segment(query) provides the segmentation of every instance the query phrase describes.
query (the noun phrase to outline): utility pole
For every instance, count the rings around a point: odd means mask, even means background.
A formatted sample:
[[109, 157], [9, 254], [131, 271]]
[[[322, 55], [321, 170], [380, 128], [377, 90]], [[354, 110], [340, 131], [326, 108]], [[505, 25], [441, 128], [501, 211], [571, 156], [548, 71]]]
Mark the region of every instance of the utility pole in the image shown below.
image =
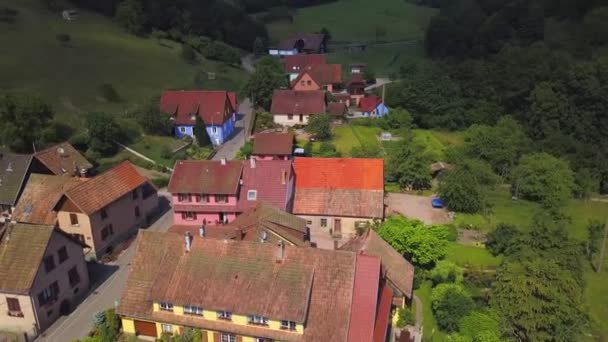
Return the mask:
[[608, 239], [608, 218], [604, 226], [604, 234], [600, 256], [599, 263], [598, 261], [597, 273], [600, 273], [602, 268], [605, 257], [606, 245], [606, 243]]

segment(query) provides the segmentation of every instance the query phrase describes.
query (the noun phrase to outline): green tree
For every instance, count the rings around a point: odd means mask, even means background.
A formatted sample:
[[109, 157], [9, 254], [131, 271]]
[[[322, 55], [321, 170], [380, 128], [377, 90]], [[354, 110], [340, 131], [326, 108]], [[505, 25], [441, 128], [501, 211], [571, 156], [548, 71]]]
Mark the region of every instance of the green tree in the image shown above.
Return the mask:
[[599, 192], [600, 182], [599, 178], [589, 169], [584, 168], [579, 170], [575, 173], [574, 196], [580, 199], [589, 199], [593, 193]]
[[428, 189], [431, 187], [432, 176], [430, 170], [431, 161], [425, 153], [424, 147], [414, 143], [410, 140], [404, 139], [395, 144], [393, 147], [388, 149], [387, 167], [386, 171], [388, 179], [395, 181], [403, 188], [409, 188], [417, 190]]
[[509, 331], [518, 339], [528, 341], [572, 341], [581, 335], [582, 328], [586, 321], [585, 315], [581, 308], [583, 297], [583, 289], [570, 272], [565, 271], [554, 260], [537, 258], [519, 263], [515, 262], [508, 262], [502, 265], [497, 274], [496, 279], [492, 286], [490, 301], [491, 306], [497, 310], [504, 319]]
[[394, 108], [386, 115], [379, 119], [381, 128], [388, 130], [399, 130], [403, 132], [409, 131], [412, 127], [413, 119], [411, 115], [408, 111], [401, 108]]
[[571, 197], [574, 189], [574, 175], [567, 162], [552, 156], [546, 153], [536, 153], [522, 156], [519, 164], [512, 174], [512, 192], [516, 195], [534, 201], [540, 202], [547, 207], [554, 208], [559, 207]]
[[163, 135], [167, 136], [172, 134], [173, 128], [173, 122], [171, 119], [171, 115], [160, 111], [157, 99], [149, 102], [133, 113], [134, 118], [147, 134]]
[[253, 152], [253, 142], [249, 141], [247, 141], [240, 149], [237, 154], [236, 159], [242, 160], [246, 160], [249, 159]]
[[487, 163], [477, 160], [465, 160], [453, 170], [448, 170], [441, 178], [439, 188], [439, 195], [445, 202], [447, 207], [451, 210], [460, 212], [471, 213], [477, 212], [489, 208], [488, 194], [498, 182], [498, 179]]
[[334, 157], [339, 157], [341, 156], [340, 152], [338, 152], [335, 145], [330, 142], [325, 141], [321, 143], [319, 150], [321, 157], [329, 158]]
[[409, 220], [400, 216], [391, 216], [382, 224], [378, 230], [378, 234], [394, 248], [400, 253], [404, 255], [410, 260], [417, 265], [426, 266], [433, 264], [446, 255], [448, 246], [449, 232], [446, 226], [428, 226], [417, 220]]
[[305, 127], [305, 131], [311, 134], [315, 138], [319, 140], [326, 140], [332, 137], [332, 133], [331, 124], [333, 120], [332, 116], [328, 114], [316, 114], [309, 117], [307, 126]]
[[274, 123], [273, 115], [271, 113], [264, 111], [260, 111], [255, 113], [255, 121], [254, 125], [255, 129], [254, 128], [255, 132], [260, 132], [265, 130], [268, 129], [277, 127], [277, 124]]
[[142, 4], [140, 0], [124, 0], [117, 6], [114, 18], [119, 24], [129, 32], [133, 34], [139, 35], [144, 33], [147, 20]]
[[509, 224], [499, 223], [495, 229], [487, 234], [486, 248], [495, 256], [502, 254], [510, 254], [521, 237], [522, 236], [519, 230], [514, 226]]
[[376, 75], [371, 65], [366, 65], [365, 69], [364, 70], [363, 77], [367, 83], [375, 83], [376, 81]]
[[585, 37], [590, 40], [592, 44], [596, 44], [600, 45], [608, 43], [608, 7], [604, 6], [605, 7], [599, 7], [592, 10], [586, 15], [583, 22], [583, 26], [585, 33]]
[[603, 244], [604, 227], [604, 223], [597, 221], [593, 221], [588, 224], [587, 229], [587, 241], [586, 246], [587, 256], [591, 263], [595, 262], [595, 258], [599, 252], [602, 242]]
[[251, 97], [254, 105], [262, 108], [267, 111], [269, 111], [273, 93], [276, 89], [287, 87], [287, 80], [283, 73], [283, 69], [279, 61], [271, 57], [267, 56], [261, 58], [256, 64], [255, 72], [250, 76], [243, 88], [243, 92]]
[[458, 330], [462, 335], [471, 337], [473, 342], [500, 342], [501, 338], [500, 321], [497, 314], [493, 311], [490, 310], [486, 311], [473, 311], [461, 319], [458, 325], [459, 326]]
[[441, 260], [436, 263], [434, 268], [429, 272], [428, 276], [435, 285], [442, 283], [461, 283], [463, 279], [463, 269], [451, 261], [447, 260]]
[[211, 144], [211, 140], [207, 131], [206, 126], [200, 115], [196, 116], [195, 124], [193, 132], [194, 134], [199, 147], [203, 147], [207, 146]]
[[118, 147], [117, 142], [121, 141], [125, 138], [123, 130], [116, 120], [111, 114], [96, 112], [87, 115], [85, 125], [88, 131], [89, 143], [89, 147], [91, 150], [104, 156], [112, 155], [117, 151]]
[[460, 320], [471, 312], [474, 307], [474, 303], [471, 297], [460, 285], [454, 284], [440, 284], [432, 290], [431, 299], [432, 309], [438, 325], [440, 329], [449, 332], [457, 331]]
[[27, 95], [13, 96], [7, 95], [0, 98], [0, 143], [5, 145], [15, 152], [30, 152], [33, 148], [33, 144], [38, 144], [43, 140], [44, 132], [47, 128], [52, 120], [54, 115], [50, 106], [45, 103], [39, 98]]

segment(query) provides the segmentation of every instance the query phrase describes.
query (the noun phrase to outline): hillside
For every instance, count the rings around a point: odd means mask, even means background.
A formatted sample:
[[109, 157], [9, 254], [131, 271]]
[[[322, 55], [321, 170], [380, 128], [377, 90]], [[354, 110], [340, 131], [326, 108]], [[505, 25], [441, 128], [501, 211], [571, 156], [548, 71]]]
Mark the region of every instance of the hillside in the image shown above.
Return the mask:
[[[164, 88], [193, 88], [196, 74], [202, 72], [202, 85], [208, 89], [220, 88], [239, 89], [240, 79], [245, 76], [240, 69], [215, 62], [205, 61], [192, 65], [185, 62], [179, 57], [180, 47], [172, 42], [137, 37], [123, 31], [109, 19], [95, 13], [79, 10], [77, 19], [73, 21], [62, 20], [60, 11], [51, 11], [43, 6], [41, 1], [31, 0], [10, 1], [0, 0], [0, 9], [9, 8], [18, 11], [13, 22], [0, 21], [0, 93], [21, 92], [31, 92], [39, 94], [52, 104], [56, 113], [68, 123], [77, 126], [84, 112], [93, 111], [104, 111], [121, 112], [158, 94]], [[108, 102], [102, 96], [100, 88], [104, 84], [110, 84], [121, 99], [117, 102]], [[69, 42], [60, 42], [59, 34], [68, 34]], [[208, 80], [206, 72], [216, 72], [216, 80]]]

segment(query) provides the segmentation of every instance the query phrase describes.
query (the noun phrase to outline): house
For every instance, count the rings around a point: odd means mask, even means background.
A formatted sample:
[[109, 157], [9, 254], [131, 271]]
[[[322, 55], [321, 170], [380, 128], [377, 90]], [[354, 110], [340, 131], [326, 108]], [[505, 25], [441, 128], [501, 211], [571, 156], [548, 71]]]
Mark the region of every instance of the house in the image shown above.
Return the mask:
[[226, 225], [209, 226], [175, 225], [170, 228], [169, 232], [180, 234], [182, 236], [188, 232], [193, 235], [197, 235], [200, 237], [233, 240], [256, 241], [262, 243], [278, 243], [279, 240], [283, 240], [286, 244], [304, 247], [310, 245], [308, 230], [305, 220], [281, 210], [265, 202], [259, 202], [256, 206], [246, 210], [233, 221]]
[[349, 65], [350, 73], [353, 74], [364, 74], [366, 66], [368, 66], [364, 63], [352, 63]]
[[286, 126], [303, 125], [307, 125], [309, 116], [326, 112], [325, 92], [321, 91], [306, 91], [284, 90], [275, 90], [273, 94], [271, 109], [271, 113], [273, 116], [273, 121], [278, 124]]
[[88, 273], [82, 250], [83, 246], [68, 235], [52, 226], [17, 224], [0, 229], [0, 307], [0, 331], [9, 331], [32, 340], [46, 329], [61, 316], [67, 313], [81, 301], [88, 292], [89, 284]]
[[314, 33], [309, 33], [307, 34], [302, 34], [294, 36], [282, 41], [276, 47], [268, 48], [269, 55], [282, 57], [287, 56], [301, 54], [315, 54], [324, 53], [326, 50], [326, 43], [325, 38], [322, 34]]
[[272, 160], [276, 159], [281, 160], [286, 160], [290, 159], [293, 152], [294, 144], [294, 135], [291, 133], [258, 133], [254, 136], [252, 156], [259, 160]]
[[257, 160], [253, 158], [248, 161], [197, 161], [189, 160], [177, 162], [169, 183], [168, 190], [172, 195], [174, 215], [174, 225], [214, 225], [231, 223], [241, 213], [250, 208], [255, 207], [260, 201], [265, 201], [282, 210], [289, 211], [292, 205], [294, 178], [290, 160]]
[[289, 82], [291, 82], [307, 67], [313, 67], [317, 65], [325, 64], [327, 63], [325, 55], [319, 54], [300, 54], [294, 55], [286, 56], [283, 62], [285, 73], [288, 74]]
[[336, 102], [344, 103], [348, 109], [349, 106], [350, 108], [351, 101], [351, 97], [349, 93], [345, 92], [340, 92], [342, 93], [333, 93], [332, 95], [334, 98]]
[[351, 74], [351, 78], [346, 87], [351, 99], [351, 104], [358, 106], [361, 99], [365, 97], [365, 92], [366, 82], [364, 79], [362, 74]]
[[87, 176], [88, 172], [92, 169], [93, 165], [70, 144], [66, 142], [64, 142], [45, 149], [34, 154], [34, 158], [48, 169], [54, 175], [80, 177]]
[[388, 284], [391, 288], [393, 296], [393, 304], [402, 307], [407, 303], [411, 302], [413, 291], [414, 266], [393, 248], [372, 229], [367, 229], [364, 233], [351, 239], [338, 249], [379, 257], [381, 259], [382, 269]]
[[295, 79], [290, 83], [293, 90], [300, 91], [324, 90], [332, 92], [339, 88], [342, 82], [341, 73], [341, 64], [318, 64], [320, 65], [309, 66], [305, 67]]
[[389, 113], [389, 109], [378, 96], [372, 96], [361, 98], [359, 102], [359, 107], [361, 111], [363, 116], [368, 117], [381, 117]]
[[348, 113], [348, 109], [345, 103], [341, 102], [332, 102], [328, 104], [327, 109], [327, 113], [337, 118], [338, 119], [344, 118]]
[[296, 177], [293, 209], [292, 213], [307, 220], [307, 224], [311, 230], [311, 240], [319, 242], [319, 247], [331, 247], [327, 245], [323, 246], [319, 241], [331, 237], [334, 241], [334, 248], [356, 235], [356, 229], [361, 229], [366, 227], [375, 220], [382, 220], [384, 216], [384, 159], [340, 158], [303, 158], [295, 157], [294, 162], [294, 170]]
[[186, 136], [194, 137], [194, 127], [197, 116], [201, 118], [205, 124], [207, 132], [214, 146], [221, 145], [233, 134], [235, 126], [237, 106], [235, 93], [224, 91], [214, 91], [197, 90], [193, 91], [164, 91], [161, 96], [160, 103], [160, 110], [171, 115], [175, 126], [175, 136], [179, 138]]
[[57, 214], [59, 228], [91, 247], [87, 257], [94, 259], [111, 252], [116, 245], [127, 238], [143, 225], [147, 225], [150, 217], [156, 213], [158, 206], [158, 197], [156, 189], [147, 178], [140, 174], [130, 162], [124, 161], [113, 168], [74, 187], [64, 193], [57, 202], [53, 209]]
[[276, 244], [201, 238], [196, 235], [140, 231], [135, 244], [135, 252], [128, 278], [116, 311], [121, 316], [123, 333], [156, 339], [163, 334], [174, 335], [189, 327], [202, 330], [203, 341], [285, 341], [289, 342], [328, 341], [385, 341], [390, 311], [390, 288], [384, 285], [379, 258], [346, 251], [336, 251], [291, 246], [281, 242]]
[[66, 192], [81, 184], [86, 178], [67, 177], [58, 175], [31, 174], [31, 175], [15, 208], [12, 217], [12, 221], [23, 223], [49, 225], [55, 225], [57, 222], [57, 212], [53, 211], [55, 205]]

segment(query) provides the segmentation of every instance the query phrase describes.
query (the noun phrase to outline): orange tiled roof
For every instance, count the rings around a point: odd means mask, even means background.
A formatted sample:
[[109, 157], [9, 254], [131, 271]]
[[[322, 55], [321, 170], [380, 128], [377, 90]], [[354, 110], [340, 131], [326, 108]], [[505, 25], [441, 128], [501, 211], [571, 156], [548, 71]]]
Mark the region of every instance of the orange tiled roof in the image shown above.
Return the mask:
[[384, 190], [384, 163], [383, 159], [343, 158], [295, 158], [294, 163], [294, 168], [296, 175], [296, 188], [344, 189], [371, 190]]

